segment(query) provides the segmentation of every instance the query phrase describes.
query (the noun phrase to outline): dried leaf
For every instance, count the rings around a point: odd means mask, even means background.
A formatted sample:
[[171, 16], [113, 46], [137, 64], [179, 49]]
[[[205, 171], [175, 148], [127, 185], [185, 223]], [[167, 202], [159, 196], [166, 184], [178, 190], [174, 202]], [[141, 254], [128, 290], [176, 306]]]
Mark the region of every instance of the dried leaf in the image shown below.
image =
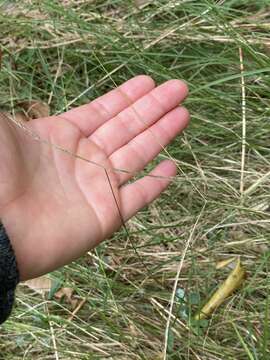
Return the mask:
[[212, 296], [206, 304], [195, 317], [195, 320], [198, 320], [206, 318], [219, 306], [224, 302], [226, 298], [232, 294], [237, 288], [239, 288], [243, 281], [245, 273], [245, 271], [240, 262], [240, 258], [237, 258], [235, 268], [231, 272], [226, 280], [222, 284], [219, 288]]
[[74, 309], [76, 309], [77, 306], [79, 301], [78, 299], [71, 299], [70, 304], [71, 304], [71, 308]]
[[18, 104], [21, 109], [23, 110], [22, 112], [27, 120], [35, 119], [39, 118], [48, 117], [50, 114], [50, 110], [49, 105], [39, 101], [25, 101]]
[[216, 269], [220, 269], [225, 267], [232, 263], [232, 262], [236, 260], [236, 258], [234, 257], [232, 258], [226, 259], [221, 261], [216, 264]]
[[[15, 116], [15, 120], [18, 122], [22, 122], [29, 121], [29, 118], [24, 114], [26, 113], [20, 112], [16, 112]], [[6, 113], [6, 116], [9, 118], [14, 118], [8, 113]]]
[[65, 287], [63, 288], [62, 288], [56, 292], [54, 296], [58, 299], [62, 299], [63, 297], [68, 298], [66, 299], [70, 302], [71, 301], [74, 290], [71, 288]]
[[34, 279], [28, 280], [22, 283], [22, 285], [24, 285], [33, 290], [37, 293], [43, 295], [50, 292], [52, 285], [52, 281], [49, 277], [45, 275]]
[[62, 299], [64, 297], [67, 302], [71, 305], [72, 309], [75, 309], [78, 304], [78, 301], [80, 300], [73, 298], [73, 296], [74, 290], [71, 288], [65, 287], [67, 288], [62, 288], [58, 291], [56, 292], [54, 296], [58, 299]]
[[[21, 111], [17, 111], [15, 114], [15, 119], [19, 122], [23, 122], [38, 118], [41, 118], [48, 117], [50, 112], [50, 109], [48, 105], [39, 101], [26, 101], [18, 104], [18, 106], [23, 110]], [[11, 115], [9, 113], [5, 112], [0, 112], [0, 116], [2, 114], [10, 119]]]

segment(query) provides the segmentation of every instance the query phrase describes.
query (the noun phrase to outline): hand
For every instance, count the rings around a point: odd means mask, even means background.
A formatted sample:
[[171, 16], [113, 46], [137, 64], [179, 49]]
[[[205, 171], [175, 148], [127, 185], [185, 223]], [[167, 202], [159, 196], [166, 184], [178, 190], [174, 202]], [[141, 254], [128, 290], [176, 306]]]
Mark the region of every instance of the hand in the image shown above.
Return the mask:
[[[127, 185], [134, 172], [141, 170], [187, 125], [189, 117], [187, 109], [177, 106], [187, 95], [187, 86], [179, 80], [171, 80], [157, 87], [149, 76], [138, 76], [90, 103], [57, 116], [33, 120], [25, 124], [30, 132], [38, 134], [40, 138], [69, 151], [64, 152], [43, 142], [37, 141], [24, 131], [1, 120], [0, 149], [1, 170], [0, 179], [0, 214], [15, 251], [21, 278], [24, 280], [42, 275], [74, 260], [109, 236], [122, 225], [116, 201], [125, 222], [157, 197], [169, 184], [169, 179], [158, 179], [151, 177], [145, 177]], [[151, 174], [167, 177], [175, 176], [176, 172], [174, 162], [164, 161], [153, 170]], [[90, 163], [74, 157], [70, 153], [88, 159]], [[117, 172], [113, 169], [125, 169], [129, 172]], [[106, 169], [112, 187], [111, 188], [104, 169]]]

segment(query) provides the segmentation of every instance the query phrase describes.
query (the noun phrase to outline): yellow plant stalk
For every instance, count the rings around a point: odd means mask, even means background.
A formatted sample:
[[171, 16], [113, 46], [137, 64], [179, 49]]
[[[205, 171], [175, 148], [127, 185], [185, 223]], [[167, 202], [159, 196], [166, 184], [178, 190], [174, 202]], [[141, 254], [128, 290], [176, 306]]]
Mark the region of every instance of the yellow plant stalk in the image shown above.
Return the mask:
[[245, 273], [244, 269], [241, 265], [240, 258], [237, 258], [235, 268], [231, 272], [227, 278], [209, 300], [195, 317], [196, 320], [204, 319], [211, 315], [214, 310], [224, 302], [226, 298], [232, 294], [237, 288], [239, 288], [243, 281]]

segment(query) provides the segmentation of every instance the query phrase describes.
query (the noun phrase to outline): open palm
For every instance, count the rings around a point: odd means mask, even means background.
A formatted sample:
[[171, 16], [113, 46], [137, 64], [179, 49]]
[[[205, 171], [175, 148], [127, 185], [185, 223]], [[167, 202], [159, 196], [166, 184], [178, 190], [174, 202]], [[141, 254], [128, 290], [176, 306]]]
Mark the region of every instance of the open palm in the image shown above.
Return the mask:
[[[156, 88], [152, 78], [145, 76], [137, 76], [105, 95], [88, 104], [72, 110], [58, 116], [33, 120], [27, 124], [31, 132], [37, 134], [44, 142], [33, 141], [28, 134], [20, 134], [15, 138], [19, 145], [15, 147], [13, 156], [18, 164], [13, 171], [14, 182], [0, 199], [2, 206], [1, 216], [14, 246], [22, 279], [32, 278], [57, 268], [77, 258], [111, 234], [121, 226], [120, 212], [125, 221], [158, 196], [169, 185], [169, 179], [157, 179], [153, 177], [145, 177], [129, 184], [133, 173], [143, 169], [188, 123], [188, 113], [186, 109], [177, 105], [187, 96], [187, 87], [182, 81], [171, 80]], [[175, 165], [170, 161], [164, 161], [153, 170], [152, 174], [167, 177], [175, 175]], [[127, 171], [116, 171], [121, 168]]]

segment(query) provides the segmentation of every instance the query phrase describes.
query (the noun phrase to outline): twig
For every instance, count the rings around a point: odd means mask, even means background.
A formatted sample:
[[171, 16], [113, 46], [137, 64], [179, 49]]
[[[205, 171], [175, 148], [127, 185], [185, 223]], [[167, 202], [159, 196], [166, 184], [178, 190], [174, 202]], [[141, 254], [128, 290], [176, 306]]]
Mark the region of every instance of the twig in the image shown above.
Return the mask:
[[73, 320], [74, 317], [82, 307], [85, 303], [86, 302], [86, 298], [83, 298], [78, 305], [74, 310], [71, 315], [70, 315], [68, 319], [69, 321]]

